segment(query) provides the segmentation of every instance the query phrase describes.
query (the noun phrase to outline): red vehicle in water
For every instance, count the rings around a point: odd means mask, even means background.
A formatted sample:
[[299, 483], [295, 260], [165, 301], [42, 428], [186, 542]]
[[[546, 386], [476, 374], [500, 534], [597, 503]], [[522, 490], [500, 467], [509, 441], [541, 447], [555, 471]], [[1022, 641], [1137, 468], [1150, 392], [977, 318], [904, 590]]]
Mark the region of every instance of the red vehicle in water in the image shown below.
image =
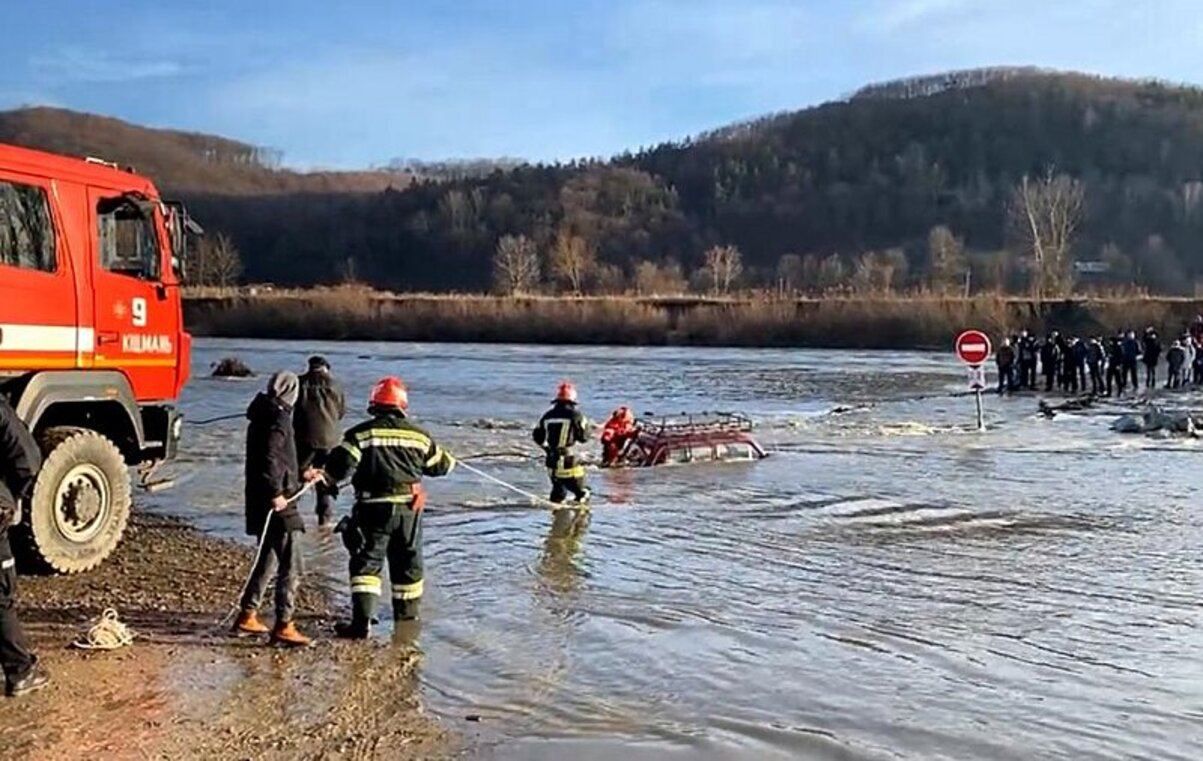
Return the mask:
[[649, 415], [636, 421], [635, 430], [621, 455], [611, 467], [651, 467], [656, 465], [710, 462], [755, 461], [768, 455], [752, 435], [753, 424], [750, 418], [740, 413], [726, 412], [704, 412], [662, 416]]
[[186, 231], [199, 232], [178, 204], [164, 202], [150, 180], [106, 162], [76, 159], [0, 144], [0, 389], [43, 446], [44, 464], [24, 511], [19, 545], [43, 565], [65, 574], [87, 570], [104, 560], [120, 542], [129, 515], [131, 499], [130, 467], [139, 469], [145, 487], [156, 464], [175, 456], [182, 423], [174, 404], [188, 378], [190, 339], [182, 324], [179, 266], [184, 259]]

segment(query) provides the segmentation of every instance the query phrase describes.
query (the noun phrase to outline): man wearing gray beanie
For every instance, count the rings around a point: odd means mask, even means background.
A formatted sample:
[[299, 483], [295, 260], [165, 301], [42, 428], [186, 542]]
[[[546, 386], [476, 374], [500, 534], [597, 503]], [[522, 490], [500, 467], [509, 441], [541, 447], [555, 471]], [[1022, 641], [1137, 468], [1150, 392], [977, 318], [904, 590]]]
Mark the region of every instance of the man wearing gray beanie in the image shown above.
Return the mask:
[[[262, 549], [240, 602], [241, 612], [233, 628], [238, 634], [264, 634], [270, 631], [272, 644], [302, 648], [312, 641], [296, 629], [293, 619], [303, 567], [300, 537], [306, 527], [293, 499], [301, 489], [292, 417], [299, 391], [299, 378], [291, 372], [278, 372], [269, 379], [266, 389], [255, 397], [246, 413], [248, 420], [246, 459], [246, 533], [262, 538]], [[270, 579], [278, 569], [275, 594], [276, 624], [270, 629], [258, 619], [258, 610]], [[317, 473], [307, 470], [305, 480], [316, 480]]]

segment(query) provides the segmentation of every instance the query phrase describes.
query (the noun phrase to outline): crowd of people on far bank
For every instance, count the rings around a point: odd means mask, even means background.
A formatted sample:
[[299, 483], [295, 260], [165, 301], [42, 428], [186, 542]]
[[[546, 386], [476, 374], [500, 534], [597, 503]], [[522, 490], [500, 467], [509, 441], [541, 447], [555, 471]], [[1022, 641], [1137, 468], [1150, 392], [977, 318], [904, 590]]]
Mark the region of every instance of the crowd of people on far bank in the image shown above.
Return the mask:
[[1158, 370], [1164, 357], [1166, 372], [1163, 383], [1165, 388], [1173, 389], [1203, 385], [1203, 317], [1199, 317], [1177, 338], [1165, 343], [1154, 327], [1150, 326], [1138, 337], [1136, 330], [1123, 330], [1109, 337], [1097, 336], [1091, 337], [1067, 336], [1054, 329], [1042, 339], [1024, 330], [1018, 334], [1003, 338], [995, 356], [998, 372], [998, 390], [1000, 394], [1026, 390], [1047, 392], [1088, 393], [1098, 396], [1121, 395], [1141, 388], [1152, 389], [1159, 387]]

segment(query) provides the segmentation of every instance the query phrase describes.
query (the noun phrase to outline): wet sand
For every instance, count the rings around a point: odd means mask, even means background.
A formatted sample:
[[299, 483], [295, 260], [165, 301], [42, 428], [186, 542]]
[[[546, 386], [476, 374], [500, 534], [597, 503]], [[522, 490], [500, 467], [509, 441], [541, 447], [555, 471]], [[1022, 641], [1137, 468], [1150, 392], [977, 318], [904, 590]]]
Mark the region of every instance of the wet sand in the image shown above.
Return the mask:
[[[328, 600], [313, 583], [302, 593], [298, 622], [303, 631], [320, 638], [315, 647], [297, 652], [267, 647], [265, 638], [231, 638], [218, 623], [230, 609], [250, 562], [252, 549], [205, 535], [182, 522], [136, 513], [120, 550], [97, 570], [74, 577], [22, 577], [18, 605], [41, 660], [54, 677], [50, 687], [25, 698], [4, 701], [0, 717], [3, 758], [61, 759], [82, 758], [426, 758], [451, 756], [456, 746], [449, 734], [423, 712], [417, 698], [415, 630], [400, 630], [389, 640], [352, 644], [331, 639], [332, 612]], [[67, 648], [106, 607], [114, 607], [138, 636], [133, 646], [112, 652], [86, 652]]]

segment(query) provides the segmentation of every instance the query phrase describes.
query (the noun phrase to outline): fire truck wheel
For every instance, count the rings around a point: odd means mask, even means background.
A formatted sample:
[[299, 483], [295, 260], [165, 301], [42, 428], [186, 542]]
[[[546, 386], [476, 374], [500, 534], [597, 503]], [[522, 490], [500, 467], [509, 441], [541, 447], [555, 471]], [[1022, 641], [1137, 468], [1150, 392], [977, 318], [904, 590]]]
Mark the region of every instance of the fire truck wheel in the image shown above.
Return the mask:
[[83, 572], [96, 566], [109, 556], [120, 542], [128, 521], [131, 504], [130, 476], [122, 454], [109, 439], [94, 431], [78, 428], [47, 428], [40, 441], [45, 457], [25, 519], [25, 532], [33, 558], [53, 571], [69, 574]]

